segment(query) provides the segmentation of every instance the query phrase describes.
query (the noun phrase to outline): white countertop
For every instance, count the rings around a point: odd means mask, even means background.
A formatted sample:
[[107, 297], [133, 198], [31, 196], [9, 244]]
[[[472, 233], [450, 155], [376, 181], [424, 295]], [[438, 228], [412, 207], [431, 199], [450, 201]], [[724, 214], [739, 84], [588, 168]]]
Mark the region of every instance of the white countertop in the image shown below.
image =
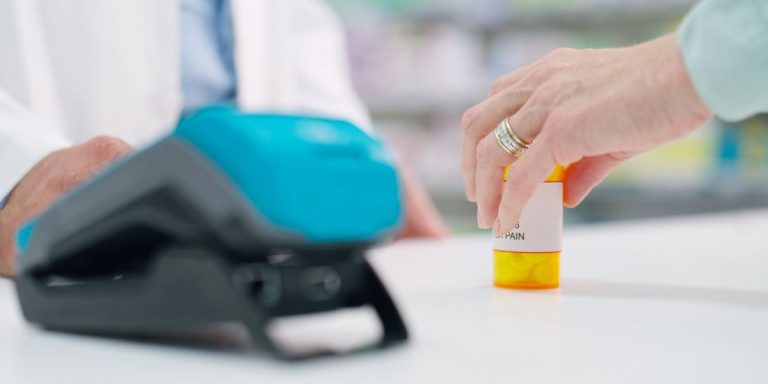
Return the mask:
[[[0, 281], [0, 383], [357, 383], [515, 383], [578, 382], [591, 383], [682, 383], [768, 383], [768, 211], [741, 213], [577, 227], [566, 230], [562, 267], [562, 287], [558, 290], [531, 292], [494, 289], [491, 285], [491, 261], [489, 236], [460, 237], [442, 242], [405, 242], [375, 251], [372, 261], [398, 300], [413, 334], [408, 344], [386, 350], [295, 362], [282, 362], [248, 350], [224, 347], [163, 344], [51, 333], [22, 322], [11, 283]], [[343, 329], [342, 335], [351, 334], [355, 326]]]

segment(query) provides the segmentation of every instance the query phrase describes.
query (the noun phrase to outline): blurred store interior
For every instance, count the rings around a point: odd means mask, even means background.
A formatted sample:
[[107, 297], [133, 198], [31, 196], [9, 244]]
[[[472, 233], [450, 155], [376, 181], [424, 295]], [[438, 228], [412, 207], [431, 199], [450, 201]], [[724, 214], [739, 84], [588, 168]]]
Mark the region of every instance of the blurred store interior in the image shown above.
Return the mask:
[[[458, 233], [476, 230], [474, 205], [465, 201], [459, 169], [461, 131], [460, 118], [465, 109], [483, 99], [491, 82], [498, 76], [533, 61], [557, 47], [591, 48], [614, 47], [638, 43], [674, 30], [694, 0], [329, 0], [342, 16], [347, 29], [355, 84], [370, 108], [378, 130], [416, 170], [424, 180], [450, 226]], [[768, 206], [768, 117], [763, 116], [735, 124], [714, 121], [690, 137], [634, 159], [619, 169], [577, 208], [566, 211], [566, 225]]]

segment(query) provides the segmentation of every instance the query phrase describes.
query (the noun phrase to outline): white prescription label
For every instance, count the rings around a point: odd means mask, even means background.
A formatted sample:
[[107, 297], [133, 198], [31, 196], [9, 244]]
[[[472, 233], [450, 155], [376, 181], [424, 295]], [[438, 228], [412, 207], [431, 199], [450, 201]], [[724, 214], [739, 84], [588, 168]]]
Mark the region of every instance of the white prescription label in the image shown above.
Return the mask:
[[563, 194], [563, 182], [546, 182], [537, 187], [532, 197], [528, 202], [523, 211], [519, 222], [513, 230], [503, 235], [494, 238], [494, 249], [500, 251], [549, 253], [550, 252], [560, 252], [562, 247], [563, 208], [562, 204]]

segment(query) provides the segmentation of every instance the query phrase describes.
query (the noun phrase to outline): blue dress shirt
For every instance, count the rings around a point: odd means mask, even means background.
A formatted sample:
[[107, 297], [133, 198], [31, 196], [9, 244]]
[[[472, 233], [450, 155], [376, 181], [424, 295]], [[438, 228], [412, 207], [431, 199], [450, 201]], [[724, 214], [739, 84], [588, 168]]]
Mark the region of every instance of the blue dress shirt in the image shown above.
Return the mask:
[[181, 80], [183, 95], [183, 104], [182, 113], [186, 114], [203, 107], [213, 104], [233, 102], [236, 95], [236, 74], [235, 70], [231, 8], [230, 0], [181, 0]]

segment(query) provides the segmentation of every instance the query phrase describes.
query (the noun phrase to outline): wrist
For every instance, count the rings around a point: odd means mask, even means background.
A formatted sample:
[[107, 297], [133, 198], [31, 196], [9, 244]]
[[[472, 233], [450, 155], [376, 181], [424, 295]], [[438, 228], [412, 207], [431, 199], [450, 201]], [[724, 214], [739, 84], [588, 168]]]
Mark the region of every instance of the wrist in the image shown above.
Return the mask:
[[670, 93], [675, 99], [670, 101], [670, 106], [680, 113], [681, 124], [688, 127], [697, 128], [707, 122], [713, 117], [713, 113], [703, 100], [697, 91], [687, 67], [676, 35], [671, 34], [664, 37], [665, 51], [664, 67], [667, 71], [666, 82], [664, 89], [673, 90], [675, 91]]

